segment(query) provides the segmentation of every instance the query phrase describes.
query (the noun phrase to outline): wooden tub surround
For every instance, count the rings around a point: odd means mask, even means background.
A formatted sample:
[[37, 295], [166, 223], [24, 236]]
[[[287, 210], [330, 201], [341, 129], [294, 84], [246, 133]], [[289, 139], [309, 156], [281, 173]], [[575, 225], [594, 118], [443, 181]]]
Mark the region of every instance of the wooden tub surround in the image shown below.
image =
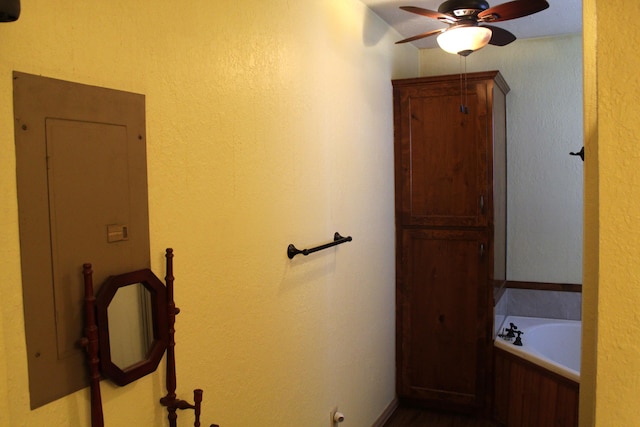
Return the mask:
[[499, 348], [494, 348], [494, 391], [493, 418], [500, 426], [515, 427], [578, 427], [578, 419], [579, 384], [578, 383], [516, 356]]

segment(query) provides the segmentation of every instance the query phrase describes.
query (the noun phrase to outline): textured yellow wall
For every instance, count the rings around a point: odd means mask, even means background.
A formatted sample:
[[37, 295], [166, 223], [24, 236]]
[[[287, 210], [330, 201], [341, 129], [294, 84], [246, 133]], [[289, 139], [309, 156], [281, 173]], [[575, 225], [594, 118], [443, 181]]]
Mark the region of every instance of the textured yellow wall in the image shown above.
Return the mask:
[[[399, 38], [358, 0], [260, 1], [203, 0], [182, 4], [165, 0], [91, 2], [34, 0], [23, 3], [22, 17], [16, 23], [0, 24], [0, 187], [0, 270], [3, 278], [0, 324], [0, 426], [54, 425], [89, 426], [87, 390], [79, 392], [33, 411], [29, 409], [21, 288], [12, 111], [12, 70], [146, 94], [152, 268], [162, 277], [164, 247], [175, 248], [176, 303], [183, 310], [177, 319], [178, 396], [190, 399], [193, 387], [204, 388], [203, 426], [213, 422], [226, 426], [327, 426], [329, 410], [337, 404], [353, 426], [370, 425], [394, 397], [394, 238], [391, 79], [417, 75], [417, 50], [392, 44]], [[164, 374], [156, 373], [121, 389], [102, 381], [106, 426], [157, 426], [165, 423], [158, 399], [164, 391]], [[353, 236], [353, 242], [306, 257], [286, 258], [288, 243], [302, 247], [327, 242], [336, 230]]]
[[640, 297], [640, 167], [640, 120], [638, 67], [640, 62], [637, 52], [640, 33], [635, 25], [620, 25], [621, 11], [624, 17], [637, 16], [640, 11], [640, 3], [628, 0], [603, 1], [589, 0], [584, 2], [585, 24], [585, 127], [588, 147], [587, 162], [597, 162], [587, 168], [585, 195], [585, 260], [597, 264], [585, 271], [585, 289], [589, 283], [598, 286], [587, 293], [584, 304], [585, 320], [585, 338], [583, 371], [588, 377], [583, 389], [581, 426], [640, 426], [637, 395], [640, 390], [640, 323], [637, 316]]
[[581, 427], [595, 426], [596, 373], [597, 365], [597, 338], [599, 274], [599, 222], [598, 215], [599, 203], [598, 180], [599, 153], [598, 146], [596, 60], [597, 36], [597, 23], [594, 18], [596, 10], [596, 0], [584, 0], [583, 5], [583, 62], [585, 155], [584, 192], [584, 239], [582, 317], [583, 332], [582, 337], [580, 410], [579, 418]]

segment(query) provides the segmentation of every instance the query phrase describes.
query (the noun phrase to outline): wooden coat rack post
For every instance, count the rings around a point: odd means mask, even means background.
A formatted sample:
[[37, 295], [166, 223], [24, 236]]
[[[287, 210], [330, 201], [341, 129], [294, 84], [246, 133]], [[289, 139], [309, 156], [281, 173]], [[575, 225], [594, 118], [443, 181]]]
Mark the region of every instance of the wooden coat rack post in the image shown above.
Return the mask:
[[167, 248], [165, 256], [166, 258], [166, 275], [165, 280], [167, 296], [168, 342], [166, 353], [167, 359], [166, 381], [167, 395], [159, 400], [162, 405], [167, 407], [168, 413], [168, 418], [170, 427], [177, 427], [177, 410], [194, 409], [195, 415], [194, 427], [200, 427], [200, 420], [201, 404], [203, 391], [200, 389], [194, 389], [194, 405], [184, 400], [178, 399], [175, 392], [177, 386], [175, 360], [175, 317], [181, 311], [175, 305], [173, 287], [174, 278], [173, 273], [173, 248]]
[[85, 337], [81, 338], [80, 343], [86, 350], [90, 374], [91, 404], [91, 423], [92, 427], [104, 427], [103, 414], [101, 400], [100, 381], [101, 377], [99, 367], [100, 363], [99, 354], [99, 336], [96, 321], [95, 305], [96, 299], [94, 293], [92, 275], [93, 272], [91, 263], [83, 264], [83, 270], [85, 297], [85, 301], [84, 305], [85, 311]]

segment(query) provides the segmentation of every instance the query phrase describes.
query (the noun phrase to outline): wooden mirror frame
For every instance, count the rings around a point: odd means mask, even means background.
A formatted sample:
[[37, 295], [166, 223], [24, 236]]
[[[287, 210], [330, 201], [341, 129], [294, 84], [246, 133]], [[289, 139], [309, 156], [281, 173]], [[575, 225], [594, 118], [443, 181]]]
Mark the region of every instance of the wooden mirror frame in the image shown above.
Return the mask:
[[[168, 346], [169, 338], [167, 308], [167, 292], [164, 285], [149, 268], [110, 277], [104, 282], [96, 296], [96, 317], [98, 330], [100, 366], [103, 376], [108, 378], [118, 385], [123, 386], [132, 382], [156, 370]], [[145, 359], [128, 367], [122, 368], [111, 361], [111, 353], [108, 314], [108, 308], [115, 295], [120, 288], [140, 282], [150, 292], [151, 298], [153, 333], [153, 339]]]

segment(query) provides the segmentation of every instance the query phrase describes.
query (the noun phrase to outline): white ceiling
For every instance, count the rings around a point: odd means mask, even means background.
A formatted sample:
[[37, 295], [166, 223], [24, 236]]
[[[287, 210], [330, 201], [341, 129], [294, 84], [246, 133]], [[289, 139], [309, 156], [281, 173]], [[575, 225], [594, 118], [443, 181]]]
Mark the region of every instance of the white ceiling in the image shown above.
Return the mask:
[[[550, 7], [544, 11], [518, 19], [492, 24], [511, 32], [520, 39], [578, 33], [582, 33], [582, 0], [548, 0]], [[436, 20], [400, 10], [399, 6], [415, 6], [437, 11], [438, 7], [444, 0], [361, 0], [365, 4], [393, 28], [401, 34], [401, 39], [432, 30], [448, 27]], [[434, 36], [412, 42], [417, 48], [430, 48], [437, 47]], [[488, 0], [491, 7], [508, 2], [504, 0]]]

